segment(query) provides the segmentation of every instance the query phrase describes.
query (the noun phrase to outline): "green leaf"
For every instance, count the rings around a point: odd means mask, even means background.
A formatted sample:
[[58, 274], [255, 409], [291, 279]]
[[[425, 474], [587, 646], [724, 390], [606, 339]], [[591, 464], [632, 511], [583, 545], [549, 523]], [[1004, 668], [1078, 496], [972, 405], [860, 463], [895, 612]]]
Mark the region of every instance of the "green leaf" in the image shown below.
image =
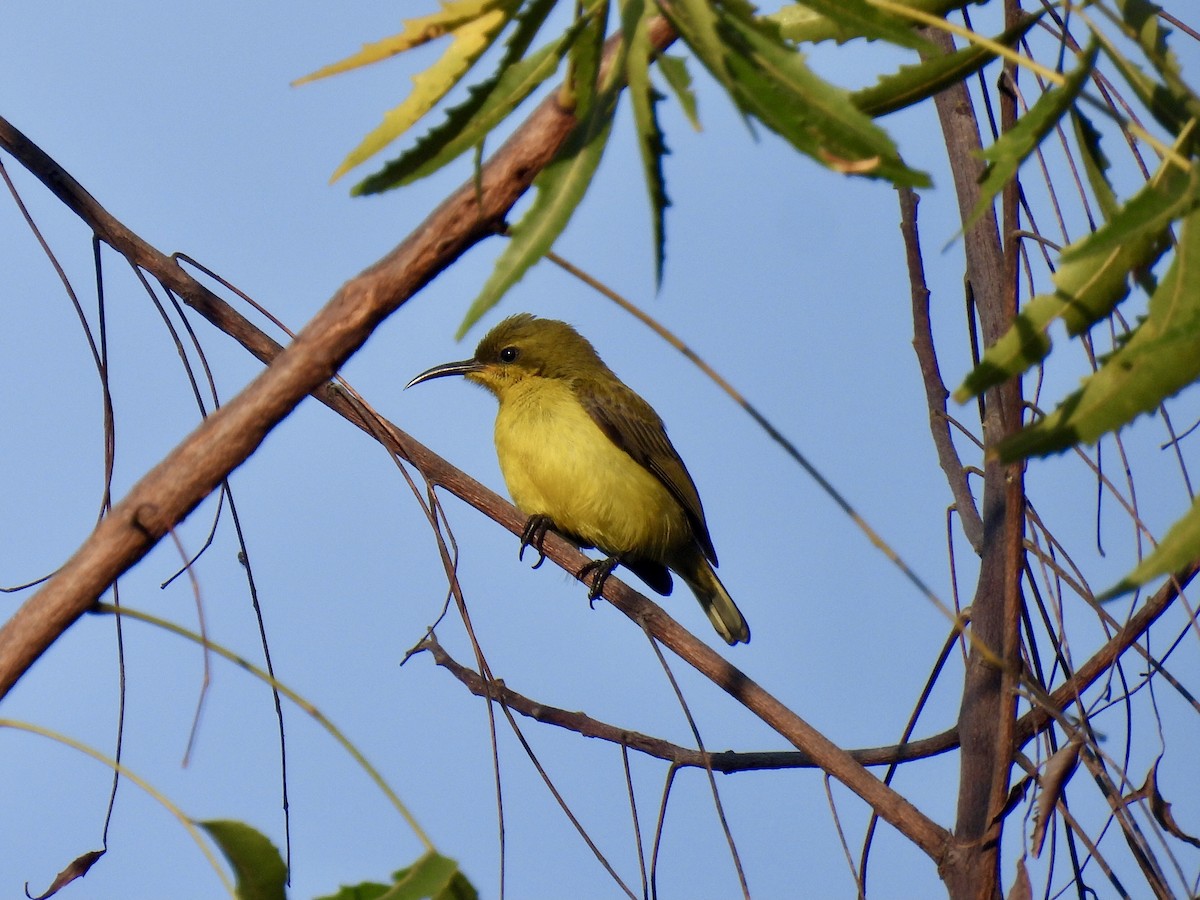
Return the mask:
[[1200, 116], [1200, 102], [1178, 76], [1178, 67], [1170, 57], [1163, 59], [1153, 59], [1165, 81], [1157, 80], [1149, 76], [1138, 66], [1126, 57], [1109, 35], [1097, 29], [1093, 35], [1119, 73], [1140, 101], [1152, 114], [1158, 122], [1177, 138], [1193, 119]]
[[657, 57], [656, 64], [694, 130], [700, 132], [702, 128], [698, 115], [696, 98], [692, 85], [692, 80], [684, 58], [663, 53]]
[[236, 881], [236, 895], [239, 900], [286, 900], [285, 886], [287, 878], [287, 869], [277, 849], [265, 836], [244, 823], [227, 820], [209, 820], [198, 823], [220, 848], [232, 867]]
[[1118, 583], [1097, 598], [1102, 601], [1114, 599], [1138, 588], [1158, 577], [1181, 572], [1200, 558], [1200, 498], [1197, 498], [1188, 512], [1173, 525], [1154, 551]]
[[368, 882], [352, 886], [343, 886], [338, 893], [324, 897], [318, 900], [478, 900], [478, 894], [467, 878], [461, 872], [456, 861], [431, 851], [425, 854], [412, 865], [394, 873], [390, 885]]
[[[861, 32], [840, 20], [824, 15], [817, 10], [817, 5], [800, 2], [786, 6], [765, 17], [779, 26], [781, 36], [790, 41], [816, 43], [832, 39], [842, 43], [861, 36]], [[906, 0], [904, 6], [933, 15], [943, 16], [952, 10], [967, 6], [976, 0]], [[897, 16], [896, 21], [906, 21]]]
[[911, 21], [889, 13], [863, 0], [801, 0], [800, 5], [819, 14], [831, 23], [836, 33], [838, 43], [861, 37], [871, 40], [882, 39], [901, 46], [927, 53], [936, 52], [934, 45], [917, 33]]
[[558, 39], [517, 62], [502, 67], [489, 80], [471, 88], [468, 100], [447, 111], [446, 120], [432, 129], [399, 157], [355, 186], [354, 194], [372, 194], [408, 184], [433, 173], [476, 146], [524, 100], [558, 70], [562, 59], [582, 28], [583, 20], [578, 20]]
[[459, 24], [450, 31], [452, 41], [443, 54], [435, 63], [413, 77], [413, 89], [401, 104], [386, 113], [383, 122], [369, 133], [335, 170], [331, 180], [336, 180], [348, 171], [377, 153], [410, 128], [444, 97], [492, 44], [511, 19], [517, 0], [492, 0], [477, 16]]
[[1071, 111], [1072, 124], [1087, 178], [1105, 219], [1111, 219], [1118, 212], [1119, 203], [1107, 174], [1111, 164], [1100, 147], [1101, 135], [1091, 122], [1078, 108], [1074, 107]]
[[889, 136], [852, 103], [847, 92], [817, 77], [804, 63], [803, 56], [785, 43], [772, 24], [698, 0], [681, 0], [666, 10], [670, 20], [711, 73], [724, 85], [739, 107], [788, 140], [797, 149], [836, 171], [888, 179], [897, 185], [928, 186], [928, 176], [905, 166]]
[[1120, 348], [1105, 359], [1100, 369], [1085, 380], [1083, 387], [1062, 402], [1052, 414], [1013, 435], [998, 447], [998, 456], [1007, 461], [1062, 451], [1077, 443], [1093, 443], [1101, 436], [1158, 407], [1160, 403], [1200, 377], [1200, 209], [1193, 209], [1184, 221], [1172, 263], [1149, 301], [1147, 316]]
[[1112, 600], [1139, 588], [1163, 575], [1173, 575], [1186, 569], [1200, 558], [1200, 496], [1180, 521], [1176, 522], [1151, 554], [1140, 562], [1136, 568], [1097, 598], [1101, 601]]
[[1067, 76], [1063, 85], [1047, 89], [1026, 113], [1012, 127], [983, 152], [982, 156], [987, 162], [980, 189], [980, 198], [964, 225], [964, 229], [976, 221], [990, 205], [994, 198], [1015, 175], [1020, 166], [1040, 145], [1045, 136], [1056, 127], [1062, 117], [1072, 106], [1091, 74], [1098, 54], [1098, 47], [1093, 43], [1080, 55], [1078, 67]]
[[1140, 280], [1148, 289], [1154, 290], [1149, 271], [1169, 245], [1171, 225], [1200, 203], [1200, 175], [1195, 166], [1186, 174], [1167, 160], [1160, 170], [1124, 207], [1096, 232], [1067, 248], [1061, 255], [1059, 268], [1054, 277], [1058, 293], [1068, 301], [1062, 314], [1070, 335], [1080, 335], [1106, 315], [1128, 295], [1131, 277]]
[[655, 257], [655, 277], [657, 285], [661, 285], [665, 251], [665, 208], [671, 204], [666, 192], [662, 158], [669, 152], [657, 119], [655, 107], [661, 98], [650, 81], [649, 66], [654, 52], [648, 37], [647, 22], [657, 9], [641, 0], [622, 0], [622, 24], [628, 50], [625, 59], [625, 73], [650, 205]]
[[1010, 330], [988, 349], [980, 363], [953, 395], [959, 403], [1037, 364], [1049, 353], [1051, 343], [1045, 329], [1059, 317], [1063, 318], [1071, 335], [1078, 335], [1105, 316], [1128, 295], [1131, 277], [1139, 278], [1151, 287], [1148, 272], [1169, 245], [1171, 224], [1200, 204], [1200, 175], [1194, 166], [1190, 173], [1184, 173], [1167, 160], [1151, 180], [1102, 227], [1063, 250], [1054, 279], [1056, 292], [1034, 297], [1017, 316]]
[[559, 96], [563, 105], [573, 109], [576, 118], [582, 121], [590, 117], [593, 105], [601, 91], [598, 78], [607, 27], [608, 9], [607, 0], [593, 0], [582, 16], [584, 24], [580, 38], [572, 44], [568, 58], [568, 73], [565, 85], [566, 93]]
[[510, 231], [511, 238], [497, 262], [494, 271], [469, 309], [455, 337], [460, 338], [547, 252], [561, 233], [587, 190], [605, 149], [612, 125], [611, 105], [606, 101], [598, 105], [610, 108], [595, 110], [592, 118], [578, 125], [575, 133], [558, 157], [541, 172], [533, 183], [537, 193], [528, 211]]
[[408, 868], [395, 873], [393, 887], [379, 900], [476, 900], [478, 894], [459, 870], [457, 862], [430, 851]]
[[[874, 118], [911, 106], [970, 76], [997, 57], [993, 51], [977, 44], [969, 44], [953, 53], [934, 55], [920, 63], [901, 67], [895, 74], [883, 77], [874, 86], [853, 92], [850, 96], [851, 102], [860, 110]], [[995, 38], [995, 42], [1007, 46], [1015, 45], [1041, 17], [1041, 12], [1021, 18], [1018, 23]]]

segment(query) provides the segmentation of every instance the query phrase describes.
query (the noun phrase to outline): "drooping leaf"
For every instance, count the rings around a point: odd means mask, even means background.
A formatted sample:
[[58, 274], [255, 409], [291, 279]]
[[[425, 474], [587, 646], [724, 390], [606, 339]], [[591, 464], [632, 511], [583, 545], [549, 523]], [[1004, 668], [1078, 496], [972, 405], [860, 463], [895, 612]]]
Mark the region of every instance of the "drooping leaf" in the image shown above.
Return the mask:
[[582, 121], [591, 117], [593, 104], [603, 89], [598, 80], [607, 28], [609, 5], [607, 0], [593, 0], [585, 7], [583, 15], [584, 23], [580, 36], [572, 45], [569, 52], [567, 78], [560, 92], [560, 103], [574, 111], [576, 118]]
[[1200, 116], [1200, 103], [1178, 76], [1177, 66], [1159, 62], [1161, 78], [1157, 79], [1150, 76], [1126, 56], [1112, 38], [1102, 30], [1095, 30], [1093, 35], [1122, 78], [1140, 101], [1152, 114], [1158, 122], [1177, 138], [1193, 119]]
[[964, 229], [977, 220], [990, 205], [995, 197], [1015, 175], [1020, 166], [1040, 145], [1045, 136], [1056, 127], [1063, 116], [1072, 106], [1091, 74], [1098, 54], [1098, 47], [1093, 43], [1080, 54], [1078, 67], [1067, 76], [1063, 84], [1046, 90], [1021, 118], [982, 154], [987, 163], [980, 188], [980, 197], [964, 225]]
[[269, 839], [253, 828], [241, 822], [228, 820], [211, 820], [198, 823], [221, 849], [234, 871], [236, 882], [236, 893], [238, 900], [285, 900], [286, 892], [287, 868], [279, 852]]
[[475, 17], [458, 25], [448, 32], [453, 39], [437, 62], [412, 77], [413, 89], [401, 104], [385, 113], [383, 122], [369, 133], [347, 156], [334, 172], [331, 180], [335, 180], [381, 150], [410, 128], [436, 105], [457, 83], [491, 45], [509, 22], [515, 9], [515, 0], [490, 0], [490, 4]]
[[1063, 401], [1052, 413], [1008, 438], [997, 448], [999, 457], [1008, 461], [1029, 456], [1060, 452], [1077, 443], [1090, 443], [1154, 408], [1200, 376], [1200, 209], [1193, 209], [1185, 219], [1172, 263], [1150, 299], [1146, 316], [1126, 342], [1104, 360], [1100, 369], [1085, 380], [1082, 388]]
[[1167, 801], [1159, 789], [1157, 772], [1161, 757], [1153, 765], [1142, 788], [1142, 792], [1148, 799], [1151, 811], [1157, 822], [1169, 833], [1178, 839], [1200, 849], [1200, 839], [1184, 831], [1178, 824], [1171, 810], [1172, 803]]
[[561, 233], [584, 195], [603, 154], [611, 129], [612, 118], [610, 109], [604, 114], [598, 109], [588, 121], [580, 123], [574, 136], [555, 160], [546, 167], [534, 181], [536, 196], [523, 217], [510, 231], [511, 239], [498, 259], [492, 274], [468, 310], [456, 336], [460, 339], [525, 273], [530, 267], [544, 256]]
[[656, 9], [642, 0], [622, 0], [622, 26], [626, 41], [625, 76], [650, 206], [655, 259], [655, 283], [661, 285], [665, 251], [665, 211], [670, 202], [667, 195], [663, 170], [663, 157], [669, 152], [656, 115], [656, 105], [661, 98], [650, 81], [649, 67], [653, 53], [647, 30], [647, 21]]
[[497, 73], [485, 82], [472, 87], [467, 101], [447, 111], [446, 119], [417, 141], [413, 147], [355, 186], [354, 194], [372, 194], [411, 183], [433, 173], [476, 146], [522, 102], [558, 70], [562, 59], [582, 28], [583, 20], [578, 20], [558, 39], [523, 58], [506, 66], [502, 63]]
[[[903, 66], [894, 74], [882, 77], [875, 85], [853, 92], [849, 98], [857, 108], [874, 118], [914, 105], [973, 74], [997, 57], [991, 49], [978, 44], [969, 44], [953, 53], [932, 55], [918, 64]], [[996, 38], [994, 42], [1007, 46], [1015, 45], [1042, 16], [1041, 12], [1024, 17]]]
[[696, 97], [692, 85], [691, 75], [688, 71], [685, 58], [664, 53], [657, 57], [656, 64], [689, 122], [696, 131], [702, 130], [698, 115]]
[[1183, 120], [1200, 117], [1200, 98], [1183, 79], [1181, 63], [1169, 47], [1167, 38], [1171, 31], [1160, 14], [1162, 10], [1159, 5], [1143, 0], [1116, 0], [1116, 6], [1120, 10], [1125, 34], [1138, 43], [1162, 81], [1173, 108], [1182, 111]]
[[1111, 164], [1101, 148], [1101, 135], [1091, 122], [1077, 107], [1073, 107], [1070, 114], [1085, 173], [1105, 220], [1111, 219], [1117, 214], [1119, 203], [1107, 174]]
[[1166, 161], [1158, 173], [1102, 226], [1063, 251], [1054, 279], [1056, 292], [1033, 297], [1016, 318], [1008, 332], [986, 351], [982, 360], [953, 395], [961, 403], [992, 386], [1021, 373], [1040, 362], [1049, 353], [1051, 342], [1046, 329], [1061, 316], [1072, 336], [1082, 333], [1107, 314], [1129, 293], [1131, 277], [1152, 287], [1148, 272], [1169, 244], [1169, 231], [1173, 222], [1200, 203], [1200, 176], [1194, 170], [1188, 174]]
[[1112, 600], [1135, 590], [1160, 577], [1180, 572], [1200, 557], [1200, 498], [1197, 498], [1184, 516], [1174, 523], [1151, 554], [1145, 558], [1119, 582], [1097, 597], [1102, 601]]
[[796, 148], [828, 167], [841, 172], [887, 179], [898, 185], [928, 186], [929, 176], [906, 167], [890, 137], [851, 102], [848, 92], [821, 79], [806, 66], [802, 55], [779, 36], [777, 25], [725, 5], [716, 6], [704, 0], [680, 0], [664, 10], [678, 32], [728, 92], [739, 108], [781, 135]]
[[[105, 854], [105, 850], [85, 852], [70, 862], [64, 869], [60, 871], [51, 884], [43, 893], [33, 896], [32, 900], [49, 900], [60, 892], [63, 888], [86, 875], [95, 863], [99, 861]], [[25, 895], [29, 896], [27, 886]]]
[[742, 105], [769, 127], [821, 163], [838, 171], [888, 179], [896, 185], [928, 186], [929, 176], [906, 167], [889, 135], [853, 105], [848, 93], [816, 76], [803, 61], [803, 57], [757, 23], [725, 17], [723, 31], [731, 45], [741, 50], [728, 60]]
[[1046, 763], [1044, 770], [1039, 778], [1039, 791], [1036, 810], [1036, 822], [1031, 841], [1031, 853], [1036, 858], [1040, 855], [1044, 840], [1055, 809], [1064, 792], [1065, 787], [1077, 765], [1083, 741], [1072, 739], [1057, 750]]

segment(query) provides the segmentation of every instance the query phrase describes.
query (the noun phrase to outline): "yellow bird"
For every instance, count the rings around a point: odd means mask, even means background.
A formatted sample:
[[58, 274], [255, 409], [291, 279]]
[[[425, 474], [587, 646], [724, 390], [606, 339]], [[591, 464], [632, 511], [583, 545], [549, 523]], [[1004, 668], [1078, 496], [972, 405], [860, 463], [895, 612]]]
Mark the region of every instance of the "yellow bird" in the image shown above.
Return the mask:
[[513, 502], [529, 518], [521, 540], [521, 554], [530, 545], [540, 552], [546, 531], [552, 529], [579, 547], [599, 549], [607, 558], [584, 567], [579, 576], [595, 571], [589, 597], [599, 596], [604, 581], [617, 565], [625, 565], [660, 595], [672, 591], [672, 570], [688, 584], [721, 637], [730, 645], [750, 641], [749, 626], [714, 571], [717, 560], [697, 490], [654, 409], [607, 368], [590, 343], [567, 323], [519, 313], [499, 323], [481, 340], [472, 359], [438, 365], [416, 376], [406, 387], [443, 376], [461, 375], [491, 391], [499, 401], [494, 438], [500, 466]]

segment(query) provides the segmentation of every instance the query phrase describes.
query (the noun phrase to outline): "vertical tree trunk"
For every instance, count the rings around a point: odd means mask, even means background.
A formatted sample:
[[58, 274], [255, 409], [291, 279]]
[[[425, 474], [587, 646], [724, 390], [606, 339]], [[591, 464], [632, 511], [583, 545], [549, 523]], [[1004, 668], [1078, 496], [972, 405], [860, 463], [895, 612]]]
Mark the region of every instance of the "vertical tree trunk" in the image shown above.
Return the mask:
[[[960, 782], [954, 840], [940, 870], [950, 896], [956, 900], [991, 900], [1001, 895], [1000, 846], [1003, 822], [1000, 815], [1007, 797], [1012, 758], [1019, 651], [1020, 585], [1024, 509], [1023, 466], [985, 462], [982, 510], [984, 537], [979, 577], [971, 608], [971, 641], [958, 724], [961, 744]], [[1016, 215], [1017, 186], [1014, 181], [1003, 195], [1003, 236], [992, 209], [964, 231], [967, 272], [966, 287], [986, 347], [1003, 334], [1016, 310]], [[978, 182], [982, 166], [976, 154], [981, 147], [978, 121], [966, 86], [958, 85], [937, 97], [937, 108], [945, 138], [964, 225], [979, 196]], [[985, 449], [990, 449], [1019, 426], [1022, 406], [1021, 384], [1018, 379], [991, 391], [984, 397], [983, 426]], [[1002, 124], [1008, 127], [1016, 116], [1011, 92], [1003, 92]], [[948, 49], [952, 41], [942, 32], [931, 37]], [[1016, 2], [1006, 0], [1006, 17], [1012, 18]], [[1006, 70], [1002, 78], [1014, 78], [1016, 73]]]

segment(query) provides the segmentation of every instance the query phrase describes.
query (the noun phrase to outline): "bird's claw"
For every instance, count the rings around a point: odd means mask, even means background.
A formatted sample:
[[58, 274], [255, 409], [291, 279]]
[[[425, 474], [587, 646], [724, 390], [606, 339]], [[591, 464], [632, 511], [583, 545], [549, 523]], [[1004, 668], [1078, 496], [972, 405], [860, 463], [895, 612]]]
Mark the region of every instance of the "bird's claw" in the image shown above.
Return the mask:
[[619, 557], [613, 556], [605, 559], [592, 561], [584, 565], [578, 572], [578, 578], [583, 579], [590, 573], [594, 573], [594, 577], [588, 593], [589, 604], [593, 609], [595, 601], [601, 596], [605, 582], [612, 572], [621, 562]]
[[538, 552], [538, 558], [531, 568], [536, 569], [542, 565], [546, 558], [543, 546], [546, 534], [554, 525], [550, 517], [543, 515], [535, 515], [529, 517], [522, 533], [518, 557], [519, 561], [523, 560], [523, 556], [527, 547], [531, 547]]

